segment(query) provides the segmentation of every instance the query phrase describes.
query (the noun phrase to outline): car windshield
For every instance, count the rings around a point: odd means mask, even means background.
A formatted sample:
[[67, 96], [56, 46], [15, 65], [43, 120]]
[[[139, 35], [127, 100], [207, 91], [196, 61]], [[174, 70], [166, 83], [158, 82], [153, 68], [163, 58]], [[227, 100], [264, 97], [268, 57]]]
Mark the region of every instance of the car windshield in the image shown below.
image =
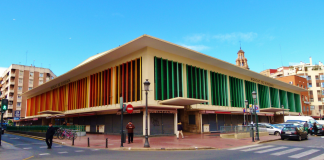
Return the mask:
[[282, 131], [296, 131], [295, 127], [286, 127], [282, 129], [284, 130]]
[[283, 128], [284, 126], [285, 125], [277, 124], [273, 124], [274, 127], [279, 128]]

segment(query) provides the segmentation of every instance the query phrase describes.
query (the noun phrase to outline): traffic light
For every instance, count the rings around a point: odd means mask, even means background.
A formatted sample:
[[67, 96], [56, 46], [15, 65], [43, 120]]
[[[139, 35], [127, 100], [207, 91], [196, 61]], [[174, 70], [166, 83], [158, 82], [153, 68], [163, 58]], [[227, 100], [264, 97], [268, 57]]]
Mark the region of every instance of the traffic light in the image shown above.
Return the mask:
[[8, 99], [2, 99], [1, 104], [1, 111], [4, 112], [8, 109]]

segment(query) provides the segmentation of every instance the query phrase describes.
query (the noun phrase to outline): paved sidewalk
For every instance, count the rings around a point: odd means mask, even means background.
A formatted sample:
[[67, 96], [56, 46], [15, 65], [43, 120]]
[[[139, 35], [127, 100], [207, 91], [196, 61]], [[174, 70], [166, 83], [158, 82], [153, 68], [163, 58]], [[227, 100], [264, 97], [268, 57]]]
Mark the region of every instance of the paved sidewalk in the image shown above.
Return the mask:
[[[222, 149], [236, 147], [270, 141], [277, 140], [281, 137], [272, 135], [260, 137], [261, 141], [252, 142], [251, 138], [237, 139], [228, 139], [220, 138], [219, 134], [215, 133], [211, 134], [202, 134], [184, 133], [185, 137], [184, 139], [181, 138], [177, 139], [176, 136], [149, 137], [150, 149], [148, 150], [178, 150], [201, 149]], [[74, 141], [74, 146], [79, 147], [88, 147], [87, 138], [90, 137], [90, 148], [106, 148], [106, 138], [108, 138], [108, 148], [116, 150], [147, 150], [144, 147], [145, 137], [134, 137], [134, 143], [128, 144], [126, 139], [126, 141], [123, 148], [120, 147], [120, 135], [114, 135], [92, 134], [88, 134], [84, 137], [79, 137]], [[64, 140], [54, 139], [55, 142], [62, 143], [71, 146], [73, 141], [69, 140]]]

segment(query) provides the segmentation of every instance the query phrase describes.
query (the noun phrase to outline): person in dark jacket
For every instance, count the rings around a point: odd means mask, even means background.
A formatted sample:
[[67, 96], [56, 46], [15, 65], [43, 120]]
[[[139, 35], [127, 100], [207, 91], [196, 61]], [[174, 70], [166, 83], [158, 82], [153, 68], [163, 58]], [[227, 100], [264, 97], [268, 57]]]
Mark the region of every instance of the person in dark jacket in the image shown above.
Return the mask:
[[128, 131], [128, 144], [133, 143], [133, 133], [134, 135], [133, 131], [135, 128], [136, 127], [132, 124], [131, 120], [126, 126], [126, 128]]
[[317, 136], [318, 129], [315, 121], [313, 124], [314, 135]]
[[49, 126], [46, 133], [46, 142], [49, 150], [50, 148], [51, 150], [52, 144], [53, 137], [55, 133], [55, 129], [52, 125], [52, 123], [49, 123]]
[[182, 138], [184, 138], [183, 133], [183, 129], [182, 124], [180, 121], [178, 124], [177, 138], [178, 140], [179, 138], [179, 134], [183, 135], [182, 136]]

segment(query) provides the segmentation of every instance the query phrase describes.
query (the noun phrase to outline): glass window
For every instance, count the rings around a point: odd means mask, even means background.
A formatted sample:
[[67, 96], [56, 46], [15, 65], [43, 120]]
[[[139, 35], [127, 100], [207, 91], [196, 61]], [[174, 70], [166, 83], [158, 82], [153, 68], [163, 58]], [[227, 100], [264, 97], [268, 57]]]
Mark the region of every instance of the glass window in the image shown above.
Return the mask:
[[317, 95], [320, 95], [321, 94], [321, 90], [317, 90]]
[[315, 76], [316, 80], [319, 80], [319, 76], [317, 75]]
[[18, 91], [19, 89], [21, 92], [22, 88], [23, 87], [18, 87]]
[[320, 83], [316, 83], [316, 87], [320, 87]]
[[22, 76], [23, 76], [24, 72], [23, 71], [19, 71], [19, 75]]
[[40, 79], [39, 84], [43, 84], [43, 80], [41, 80]]
[[324, 98], [322, 98], [322, 102], [324, 102]]
[[293, 127], [286, 127], [281, 130], [285, 131], [295, 131], [297, 130]]
[[324, 80], [324, 75], [320, 75], [320, 80]]
[[324, 95], [324, 90], [322, 90], [322, 95]]
[[21, 78], [19, 78], [19, 83], [23, 83], [23, 79]]
[[310, 102], [314, 102], [314, 99], [312, 98], [311, 97]]
[[34, 72], [30, 72], [30, 77], [33, 77], [34, 76]]
[[33, 80], [31, 78], [29, 81], [29, 84], [33, 84]]
[[32, 88], [33, 87], [29, 87], [28, 90], [31, 90]]
[[310, 83], [309, 82], [308, 87], [312, 87], [312, 83]]
[[18, 96], [18, 99], [21, 99], [21, 96]]
[[17, 107], [20, 107], [21, 106], [21, 102], [17, 102]]
[[309, 91], [309, 94], [312, 95], [313, 95], [313, 91]]
[[308, 75], [307, 80], [311, 80], [311, 76], [309, 76]]
[[43, 77], [43, 73], [40, 73], [40, 77]]
[[321, 85], [321, 87], [324, 87], [324, 82], [322, 82]]

